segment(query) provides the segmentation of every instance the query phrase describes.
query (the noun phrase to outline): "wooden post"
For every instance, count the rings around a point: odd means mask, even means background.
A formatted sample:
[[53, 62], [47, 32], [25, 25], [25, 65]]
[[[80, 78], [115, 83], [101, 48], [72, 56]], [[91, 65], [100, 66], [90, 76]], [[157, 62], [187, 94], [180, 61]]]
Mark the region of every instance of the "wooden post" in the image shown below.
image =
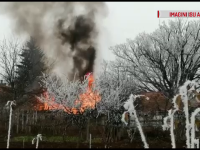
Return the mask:
[[18, 135], [19, 131], [19, 110], [15, 113], [17, 113], [17, 118], [16, 119], [17, 123], [17, 127], [16, 131]]
[[90, 143], [89, 147], [91, 150], [91, 133], [90, 136], [90, 142], [88, 143]]
[[29, 127], [27, 125], [28, 125], [29, 117], [29, 112], [27, 110], [26, 118], [26, 130], [25, 128], [26, 132], [27, 134], [28, 132]]
[[21, 129], [23, 133], [24, 130], [24, 109], [22, 112], [22, 128]]
[[23, 149], [24, 147], [24, 137], [23, 139]]

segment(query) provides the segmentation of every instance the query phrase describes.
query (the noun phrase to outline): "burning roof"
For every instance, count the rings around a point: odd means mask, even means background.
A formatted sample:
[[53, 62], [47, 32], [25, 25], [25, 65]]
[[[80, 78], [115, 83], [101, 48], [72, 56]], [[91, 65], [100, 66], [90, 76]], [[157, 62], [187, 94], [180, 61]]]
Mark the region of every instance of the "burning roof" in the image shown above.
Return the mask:
[[[85, 75], [88, 76], [88, 86], [86, 92], [79, 95], [78, 97], [79, 97], [75, 102], [74, 106], [76, 105], [80, 105], [80, 107], [76, 108], [77, 107], [73, 107], [71, 108], [66, 106], [62, 104], [57, 103], [54, 97], [51, 97], [48, 93], [48, 91], [46, 91], [42, 94], [42, 98], [43, 106], [39, 105], [37, 105], [36, 104], [35, 109], [40, 110], [63, 110], [68, 113], [72, 113], [76, 114], [77, 113], [81, 113], [85, 111], [87, 109], [94, 109], [97, 102], [98, 103], [101, 99], [100, 95], [96, 92], [92, 90], [92, 86], [93, 84], [94, 78], [92, 73], [89, 73]], [[38, 99], [38, 100], [42, 101], [39, 99]]]

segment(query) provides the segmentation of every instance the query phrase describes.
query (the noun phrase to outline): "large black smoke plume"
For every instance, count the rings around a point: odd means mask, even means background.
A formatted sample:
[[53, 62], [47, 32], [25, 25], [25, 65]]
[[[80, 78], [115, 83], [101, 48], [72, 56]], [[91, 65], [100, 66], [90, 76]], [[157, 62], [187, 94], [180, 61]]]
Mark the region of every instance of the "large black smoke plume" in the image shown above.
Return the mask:
[[106, 16], [107, 10], [106, 4], [102, 2], [8, 2], [0, 4], [0, 9], [1, 13], [5, 13], [12, 19], [13, 23], [14, 31], [18, 34], [23, 34], [31, 36], [35, 38], [37, 42], [40, 46], [44, 53], [47, 58], [47, 65], [54, 63], [53, 64], [52, 71], [58, 75], [67, 75], [71, 79], [76, 78], [80, 78], [88, 72], [93, 72], [94, 68], [95, 58], [97, 57], [98, 43], [99, 28], [101, 24], [101, 20]]

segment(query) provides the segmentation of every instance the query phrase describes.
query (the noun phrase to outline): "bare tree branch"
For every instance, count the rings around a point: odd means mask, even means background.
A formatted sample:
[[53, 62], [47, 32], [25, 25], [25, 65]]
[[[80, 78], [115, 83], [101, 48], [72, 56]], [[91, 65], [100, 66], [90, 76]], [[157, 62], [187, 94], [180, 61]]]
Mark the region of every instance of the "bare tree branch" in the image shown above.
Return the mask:
[[15, 78], [15, 68], [19, 60], [19, 56], [21, 49], [19, 42], [17, 39], [12, 39], [8, 40], [4, 39], [5, 40], [1, 41], [0, 48], [0, 65], [2, 72], [0, 74], [5, 81], [11, 86], [13, 86]]
[[199, 36], [200, 28], [200, 21], [196, 21], [190, 22], [179, 19], [175, 21], [171, 21], [167, 24], [163, 23], [160, 28], [156, 30], [151, 34], [147, 34], [145, 33], [139, 34], [135, 40], [127, 40], [127, 43], [123, 44], [117, 45], [111, 48], [116, 57], [116, 61], [121, 63], [126, 68], [126, 72], [130, 74], [137, 81], [137, 85], [141, 90], [148, 91], [154, 90], [162, 92], [166, 97], [171, 98], [175, 94], [179, 86], [183, 84], [187, 80], [199, 79], [199, 74], [198, 70], [200, 66], [200, 34]]

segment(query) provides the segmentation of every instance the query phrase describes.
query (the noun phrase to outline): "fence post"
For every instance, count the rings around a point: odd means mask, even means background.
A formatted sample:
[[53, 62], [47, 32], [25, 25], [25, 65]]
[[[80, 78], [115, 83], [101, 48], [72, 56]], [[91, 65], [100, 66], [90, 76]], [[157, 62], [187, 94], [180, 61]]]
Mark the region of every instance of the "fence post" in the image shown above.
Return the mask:
[[90, 138], [89, 147], [91, 150], [91, 135], [90, 133]]

